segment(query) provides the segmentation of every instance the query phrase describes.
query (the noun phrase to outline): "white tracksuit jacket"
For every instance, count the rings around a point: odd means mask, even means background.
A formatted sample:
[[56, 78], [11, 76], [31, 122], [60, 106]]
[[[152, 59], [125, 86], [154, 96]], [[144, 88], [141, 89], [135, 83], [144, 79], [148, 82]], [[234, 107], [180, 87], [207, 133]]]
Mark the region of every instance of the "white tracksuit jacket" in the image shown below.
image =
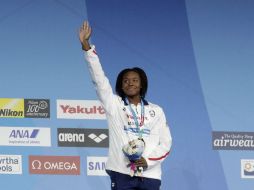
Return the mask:
[[[131, 112], [126, 102], [120, 97], [114, 93], [108, 79], [105, 75], [93, 45], [92, 48], [85, 53], [85, 58], [86, 58], [91, 76], [96, 89], [97, 94], [105, 110], [109, 129], [109, 147], [108, 160], [106, 164], [106, 169], [129, 175], [131, 169], [127, 167], [128, 161], [125, 157], [121, 148], [131, 140], [138, 138], [138, 132]], [[148, 168], [143, 173], [143, 177], [158, 179], [161, 179], [161, 163], [169, 153], [172, 142], [170, 131], [162, 108], [149, 102], [145, 101], [144, 125], [139, 128], [143, 131], [143, 138], [145, 142], [145, 149], [142, 156], [147, 160]], [[141, 107], [140, 103], [136, 106], [131, 104], [137, 115], [140, 123]]]

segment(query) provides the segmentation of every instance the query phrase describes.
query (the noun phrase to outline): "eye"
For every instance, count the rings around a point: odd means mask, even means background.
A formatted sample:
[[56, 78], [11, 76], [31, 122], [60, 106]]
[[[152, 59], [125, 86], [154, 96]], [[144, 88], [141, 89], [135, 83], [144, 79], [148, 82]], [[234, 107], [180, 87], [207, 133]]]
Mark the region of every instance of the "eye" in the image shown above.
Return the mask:
[[123, 79], [123, 83], [127, 84], [128, 82], [128, 80], [127, 79]]

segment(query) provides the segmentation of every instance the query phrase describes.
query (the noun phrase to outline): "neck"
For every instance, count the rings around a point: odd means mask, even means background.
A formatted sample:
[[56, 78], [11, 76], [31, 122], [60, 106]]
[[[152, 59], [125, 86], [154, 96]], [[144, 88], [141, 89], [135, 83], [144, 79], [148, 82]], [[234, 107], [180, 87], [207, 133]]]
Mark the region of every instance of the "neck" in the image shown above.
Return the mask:
[[133, 96], [129, 96], [127, 97], [129, 102], [132, 104], [136, 105], [141, 102], [141, 97], [139, 96], [135, 96], [131, 97]]

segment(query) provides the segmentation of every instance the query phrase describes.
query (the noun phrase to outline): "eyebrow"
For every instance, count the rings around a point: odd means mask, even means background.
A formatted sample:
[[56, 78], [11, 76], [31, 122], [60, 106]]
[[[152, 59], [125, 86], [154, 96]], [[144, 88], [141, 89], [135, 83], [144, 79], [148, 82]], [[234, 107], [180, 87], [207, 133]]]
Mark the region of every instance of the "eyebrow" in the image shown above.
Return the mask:
[[140, 77], [139, 76], [129, 77], [124, 76], [123, 79], [139, 79]]

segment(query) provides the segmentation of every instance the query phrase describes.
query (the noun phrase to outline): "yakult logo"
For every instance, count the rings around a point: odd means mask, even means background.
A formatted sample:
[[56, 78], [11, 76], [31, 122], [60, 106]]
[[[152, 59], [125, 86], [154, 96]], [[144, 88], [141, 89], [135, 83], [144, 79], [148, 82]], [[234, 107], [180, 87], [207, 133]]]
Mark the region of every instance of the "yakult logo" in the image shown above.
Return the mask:
[[32, 174], [47, 174], [66, 175], [80, 175], [80, 157], [78, 156], [29, 156], [29, 172]]
[[99, 101], [95, 100], [57, 100], [57, 118], [70, 119], [106, 119], [105, 114], [105, 112]]

